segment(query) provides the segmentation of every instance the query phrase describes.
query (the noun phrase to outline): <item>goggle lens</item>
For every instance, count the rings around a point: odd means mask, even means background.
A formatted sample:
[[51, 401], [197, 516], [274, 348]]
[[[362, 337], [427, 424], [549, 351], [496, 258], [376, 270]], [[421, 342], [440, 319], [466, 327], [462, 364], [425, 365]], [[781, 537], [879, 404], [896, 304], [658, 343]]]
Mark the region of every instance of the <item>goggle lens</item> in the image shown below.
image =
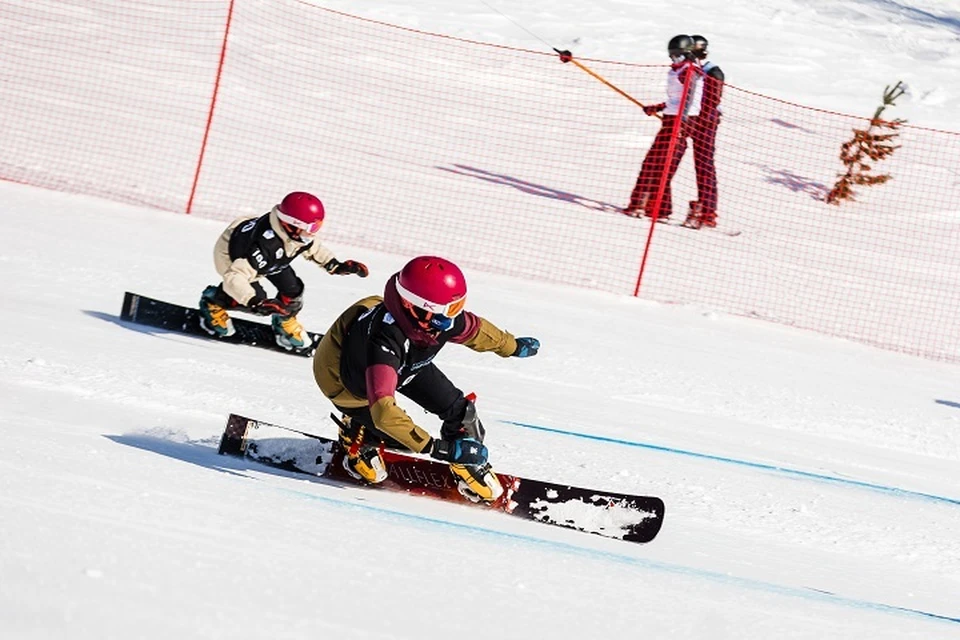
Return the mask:
[[451, 321], [462, 312], [465, 306], [466, 298], [463, 297], [448, 304], [444, 313], [445, 316], [448, 316]]

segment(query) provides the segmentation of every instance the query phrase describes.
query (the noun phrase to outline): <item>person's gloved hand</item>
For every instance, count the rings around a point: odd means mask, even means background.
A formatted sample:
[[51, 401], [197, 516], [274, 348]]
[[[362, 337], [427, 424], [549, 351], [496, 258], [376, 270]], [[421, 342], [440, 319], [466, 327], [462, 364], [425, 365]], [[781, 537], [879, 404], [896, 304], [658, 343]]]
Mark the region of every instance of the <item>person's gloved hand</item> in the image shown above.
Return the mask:
[[643, 108], [644, 113], [649, 116], [653, 116], [655, 115], [666, 107], [666, 103], [659, 103], [654, 105], [645, 105]]
[[283, 316], [287, 316], [296, 315], [302, 308], [302, 297], [292, 298], [282, 295], [276, 298], [270, 298], [256, 297], [249, 302], [247, 306], [250, 311], [258, 315], [265, 316], [275, 314]]
[[538, 339], [531, 337], [521, 337], [516, 338], [517, 346], [512, 356], [523, 358], [532, 356], [537, 354], [540, 347], [540, 343]]
[[565, 63], [570, 62], [573, 58], [572, 54], [569, 50], [565, 50], [561, 51], [554, 49], [559, 55], [561, 62]]
[[434, 438], [424, 452], [435, 459], [455, 464], [472, 465], [481, 465], [486, 463], [488, 458], [488, 451], [486, 446], [474, 438], [438, 439]]
[[367, 266], [360, 262], [352, 260], [348, 260], [341, 262], [334, 257], [323, 266], [331, 275], [348, 275], [355, 274], [361, 277], [367, 277], [369, 273]]

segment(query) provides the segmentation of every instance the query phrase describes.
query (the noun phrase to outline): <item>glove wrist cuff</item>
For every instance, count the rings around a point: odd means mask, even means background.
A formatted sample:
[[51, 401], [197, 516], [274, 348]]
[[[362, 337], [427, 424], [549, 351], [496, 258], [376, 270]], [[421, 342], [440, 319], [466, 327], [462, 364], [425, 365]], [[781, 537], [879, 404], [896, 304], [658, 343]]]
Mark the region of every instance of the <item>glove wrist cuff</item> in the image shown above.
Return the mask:
[[438, 460], [449, 461], [451, 453], [452, 442], [450, 440], [438, 439], [434, 438], [428, 446], [430, 456]]

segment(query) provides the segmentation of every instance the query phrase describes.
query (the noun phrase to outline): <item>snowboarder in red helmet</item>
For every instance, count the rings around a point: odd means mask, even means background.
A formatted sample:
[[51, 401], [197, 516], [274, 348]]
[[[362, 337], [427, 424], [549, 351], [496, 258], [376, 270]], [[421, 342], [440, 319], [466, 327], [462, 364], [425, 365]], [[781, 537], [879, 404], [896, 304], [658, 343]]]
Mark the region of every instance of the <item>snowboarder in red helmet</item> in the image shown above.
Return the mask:
[[[361, 299], [345, 310], [324, 335], [314, 357], [314, 376], [321, 390], [343, 416], [339, 439], [347, 454], [343, 466], [355, 477], [374, 483], [387, 479], [387, 472], [378, 446], [384, 444], [406, 448], [448, 462], [462, 494], [472, 500], [494, 502], [503, 494], [503, 488], [489, 464], [487, 447], [483, 443], [485, 432], [477, 414], [475, 403], [450, 381], [433, 360], [447, 342], [462, 344], [477, 352], [491, 351], [502, 357], [528, 357], [537, 354], [540, 344], [535, 337], [516, 337], [465, 309], [467, 286], [463, 273], [452, 261], [436, 256], [420, 256], [408, 262], [401, 271], [388, 278], [383, 295]], [[434, 437], [410, 417], [395, 401], [398, 392], [442, 420], [439, 437]]]
[[[304, 284], [291, 266], [292, 260], [301, 256], [321, 266], [330, 274], [355, 274], [365, 278], [369, 271], [363, 263], [351, 260], [341, 262], [316, 238], [325, 217], [324, 206], [317, 196], [304, 192], [291, 192], [267, 213], [257, 217], [246, 216], [235, 219], [218, 238], [214, 248], [214, 264], [222, 279], [221, 284], [208, 286], [203, 292], [199, 305], [201, 326], [212, 335], [227, 337], [236, 332], [228, 310], [244, 311], [260, 315], [270, 315], [277, 343], [286, 349], [303, 350], [313, 346], [310, 336], [295, 317], [302, 307]], [[275, 297], [269, 297], [261, 283], [265, 278], [277, 289]]]

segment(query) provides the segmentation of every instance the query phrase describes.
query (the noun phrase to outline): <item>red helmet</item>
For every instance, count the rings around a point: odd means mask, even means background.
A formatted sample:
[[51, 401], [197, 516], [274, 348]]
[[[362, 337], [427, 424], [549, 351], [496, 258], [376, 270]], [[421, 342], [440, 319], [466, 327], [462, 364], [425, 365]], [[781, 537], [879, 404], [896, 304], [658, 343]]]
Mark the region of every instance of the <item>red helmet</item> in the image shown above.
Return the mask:
[[406, 264], [397, 276], [396, 288], [405, 309], [415, 317], [418, 323], [422, 326], [441, 331], [449, 329], [452, 325], [454, 320], [464, 309], [467, 290], [465, 278], [460, 269], [453, 263], [446, 259], [434, 256], [421, 256], [413, 259]]
[[292, 192], [285, 196], [281, 202], [276, 208], [278, 218], [288, 232], [292, 230], [291, 237], [298, 237], [302, 234], [309, 235], [315, 235], [319, 230], [323, 222], [325, 215], [323, 204], [316, 196], [305, 192]]

